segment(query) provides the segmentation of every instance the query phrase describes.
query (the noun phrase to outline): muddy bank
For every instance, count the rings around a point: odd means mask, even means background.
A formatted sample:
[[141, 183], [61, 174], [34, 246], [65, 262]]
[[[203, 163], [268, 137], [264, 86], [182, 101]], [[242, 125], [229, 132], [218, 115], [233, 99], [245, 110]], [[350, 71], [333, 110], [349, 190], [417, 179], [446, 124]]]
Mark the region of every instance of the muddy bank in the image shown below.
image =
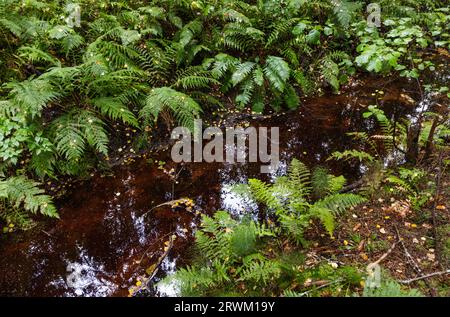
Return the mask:
[[[0, 245], [0, 296], [126, 296], [129, 288], [164, 251], [164, 243], [172, 234], [177, 237], [168, 257], [163, 262], [156, 280], [173, 270], [188, 259], [188, 247], [193, 241], [192, 234], [202, 213], [212, 214], [215, 210], [226, 209], [236, 215], [251, 213], [257, 215], [257, 206], [248, 205], [230, 192], [230, 185], [243, 182], [252, 177], [266, 178], [259, 173], [259, 164], [194, 163], [176, 164], [172, 162], [168, 150], [144, 155], [128, 166], [115, 166], [110, 176], [95, 175], [89, 181], [73, 189], [72, 193], [58, 202], [61, 219], [57, 221], [50, 221], [28, 232], [1, 236]], [[361, 113], [371, 104], [378, 104], [389, 115], [403, 116], [414, 111], [414, 107], [421, 96], [413, 83], [405, 80], [370, 79], [350, 84], [341, 95], [331, 95], [304, 100], [298, 111], [269, 117], [247, 118], [228, 116], [216, 124], [224, 126], [234, 124], [269, 127], [280, 126], [280, 141], [281, 167], [277, 173], [283, 173], [287, 163], [295, 156], [311, 166], [326, 165], [334, 172], [353, 180], [362, 175], [363, 169], [356, 164], [342, 164], [326, 160], [333, 151], [353, 148], [353, 143], [347, 132], [364, 130], [373, 132], [374, 126], [362, 119]], [[181, 209], [174, 210], [166, 206], [156, 208], [145, 218], [139, 217], [153, 207], [164, 202], [182, 197], [192, 198], [196, 204], [192, 212]]]

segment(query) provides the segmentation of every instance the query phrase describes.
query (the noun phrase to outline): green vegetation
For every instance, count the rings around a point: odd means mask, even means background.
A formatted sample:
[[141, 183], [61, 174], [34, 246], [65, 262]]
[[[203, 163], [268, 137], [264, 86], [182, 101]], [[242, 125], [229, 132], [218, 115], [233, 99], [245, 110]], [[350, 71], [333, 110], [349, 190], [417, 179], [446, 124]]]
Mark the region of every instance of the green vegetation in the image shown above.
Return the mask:
[[[306, 269], [305, 264], [305, 254], [292, 250], [299, 245], [306, 246], [307, 242], [304, 237], [304, 232], [311, 226], [313, 219], [319, 219], [329, 234], [333, 235], [335, 217], [349, 208], [357, 205], [365, 200], [360, 196], [353, 194], [337, 194], [345, 182], [344, 178], [330, 175], [320, 168], [315, 170], [312, 176], [304, 164], [294, 159], [291, 164], [288, 176], [277, 178], [273, 185], [268, 185], [256, 179], [250, 179], [249, 184], [235, 189], [240, 193], [251, 196], [254, 200], [266, 205], [268, 215], [273, 215], [274, 221], [268, 219], [264, 224], [247, 219], [240, 222], [233, 220], [226, 211], [217, 211], [213, 218], [202, 216], [202, 229], [196, 233], [196, 245], [200, 259], [198, 264], [178, 271], [175, 275], [168, 278], [165, 283], [175, 280], [176, 285], [180, 285], [182, 294], [197, 295], [243, 295], [280, 296], [288, 289], [288, 294], [293, 295], [295, 287], [298, 283], [303, 284], [308, 278], [315, 277], [338, 279], [341, 286], [348, 284], [359, 285], [362, 275], [350, 267], [342, 267], [336, 272], [328, 265]], [[315, 196], [314, 204], [308, 200]], [[289, 246], [290, 240], [293, 244], [291, 252]], [[288, 243], [283, 246], [282, 240]]]
[[[151, 148], [151, 131], [158, 131], [160, 136], [178, 124], [193, 130], [196, 118], [215, 118], [218, 111], [263, 114], [293, 110], [301, 107], [302, 98], [326, 93], [335, 94], [359, 75], [400, 76], [421, 86], [422, 74], [435, 71], [435, 52], [448, 57], [450, 10], [445, 0], [381, 0], [381, 27], [368, 26], [366, 7], [372, 1], [324, 0], [259, 0], [255, 1], [211, 0], [85, 0], [69, 1], [43, 0], [0, 0], [0, 221], [8, 233], [13, 228], [29, 229], [37, 215], [59, 218], [53, 199], [44, 185], [54, 181], [86, 178], [93, 171], [111, 167], [110, 156], [116, 153], [115, 146], [129, 143], [136, 151]], [[449, 163], [447, 156], [449, 135], [448, 108], [421, 113], [419, 118], [398, 120], [389, 116], [374, 103], [364, 113], [365, 121], [379, 129], [376, 135], [354, 130], [355, 149], [336, 149], [329, 159], [344, 164], [356, 161], [367, 169], [360, 186], [348, 188], [344, 177], [331, 175], [324, 167], [311, 169], [297, 160], [292, 160], [288, 173], [269, 183], [254, 178], [234, 189], [262, 207], [263, 219], [233, 219], [225, 210], [203, 218], [201, 229], [196, 232], [196, 245], [202, 256], [169, 278], [179, 284], [182, 295], [343, 296], [419, 296], [419, 291], [404, 289], [394, 281], [385, 282], [378, 290], [364, 288], [361, 282], [367, 276], [363, 269], [330, 261], [308, 264], [307, 254], [317, 238], [332, 239], [342, 217], [361, 204], [379, 199], [406, 201], [413, 211], [425, 218], [431, 215], [422, 211], [441, 197], [436, 192], [441, 186], [431, 175], [443, 174]], [[442, 242], [442, 257], [449, 257], [449, 239], [445, 234], [445, 225], [437, 229]], [[424, 92], [450, 97], [448, 87], [428, 84]], [[135, 130], [131, 140], [124, 127]], [[439, 172], [431, 168], [437, 161], [440, 167]]]

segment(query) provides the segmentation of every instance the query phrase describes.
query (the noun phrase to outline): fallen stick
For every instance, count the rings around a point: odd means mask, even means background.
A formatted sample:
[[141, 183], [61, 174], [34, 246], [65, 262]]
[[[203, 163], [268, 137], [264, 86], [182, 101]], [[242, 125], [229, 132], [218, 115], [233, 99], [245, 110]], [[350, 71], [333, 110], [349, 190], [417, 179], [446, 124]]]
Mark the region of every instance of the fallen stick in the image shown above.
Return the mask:
[[421, 269], [409, 252], [405, 245], [403, 241], [403, 238], [401, 237], [398, 229], [397, 226], [394, 226], [397, 234], [397, 236], [403, 248], [408, 261], [413, 268], [418, 274], [422, 274], [422, 270]]
[[303, 292], [296, 296], [297, 297], [302, 297], [312, 292], [329, 286], [340, 282], [343, 280], [340, 277], [339, 279], [323, 284], [319, 286], [308, 291]]
[[392, 245], [379, 259], [374, 262], [370, 263], [367, 267], [367, 269], [368, 269], [373, 266], [378, 264], [383, 260], [392, 252], [399, 241], [400, 240], [396, 241], [392, 244]]
[[[397, 234], [397, 236], [403, 248], [408, 261], [413, 268], [416, 272], [418, 274], [422, 274], [422, 271], [420, 267], [415, 261], [414, 259], [409, 252], [404, 243], [402, 238], [401, 237], [398, 229], [397, 226], [394, 226]], [[438, 294], [435, 288], [425, 279], [425, 283], [426, 285], [430, 290], [431, 296], [434, 297]]]
[[435, 276], [447, 274], [450, 274], [450, 269], [449, 269], [445, 271], [436, 272], [425, 275], [410, 279], [406, 280], [403, 280], [399, 281], [400, 283], [405, 284], [409, 284], [415, 281], [416, 281], [429, 278]]
[[147, 288], [153, 279], [158, 271], [161, 264], [166, 257], [167, 257], [173, 246], [174, 238], [174, 236], [172, 235], [169, 240], [169, 244], [166, 248], [166, 249], [162, 256], [160, 256], [157, 262], [154, 267], [152, 272], [150, 272], [148, 280], [146, 282]]

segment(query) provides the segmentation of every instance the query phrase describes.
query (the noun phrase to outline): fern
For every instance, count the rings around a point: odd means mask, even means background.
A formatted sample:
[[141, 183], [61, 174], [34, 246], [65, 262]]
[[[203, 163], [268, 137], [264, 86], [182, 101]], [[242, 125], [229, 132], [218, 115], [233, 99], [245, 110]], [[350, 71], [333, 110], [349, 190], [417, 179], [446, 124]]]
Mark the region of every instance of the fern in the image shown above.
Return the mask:
[[255, 179], [249, 179], [249, 188], [252, 194], [256, 200], [263, 203], [272, 209], [276, 210], [280, 210], [282, 207], [281, 203], [278, 197], [275, 196], [272, 190], [271, 186], [270, 186], [259, 180]]
[[52, 127], [54, 138], [58, 152], [67, 159], [76, 161], [80, 160], [87, 149], [87, 146], [90, 146], [103, 155], [108, 155], [108, 150], [107, 146], [108, 142], [108, 137], [106, 132], [104, 129], [104, 123], [93, 113], [87, 110], [75, 110], [60, 117], [53, 122]]
[[277, 262], [264, 260], [262, 261], [252, 261], [242, 269], [239, 280], [246, 281], [253, 281], [259, 283], [267, 284], [270, 280], [277, 279], [280, 275], [281, 271]]
[[341, 51], [332, 51], [325, 56], [321, 61], [321, 74], [326, 81], [332, 86], [335, 91], [338, 91], [341, 83], [340, 76], [342, 71], [340, 65], [344, 61], [349, 61], [350, 58], [349, 55]]
[[213, 78], [210, 72], [202, 69], [201, 67], [189, 67], [178, 74], [177, 79], [173, 85], [178, 88], [189, 89], [198, 89], [210, 87], [212, 85], [219, 85], [220, 82]]
[[335, 228], [335, 225], [334, 216], [330, 208], [324, 207], [320, 204], [314, 204], [310, 209], [310, 214], [321, 221], [324, 227], [329, 235], [332, 236]]
[[11, 100], [20, 110], [23, 114], [31, 116], [31, 118], [41, 115], [41, 110], [50, 103], [55, 101], [60, 95], [48, 81], [39, 79], [32, 80], [28, 80], [18, 83], [11, 83], [6, 86], [12, 89], [9, 94]]
[[[239, 192], [244, 195], [248, 192], [254, 200], [267, 206], [269, 210], [273, 210], [278, 217], [282, 225], [289, 234], [295, 240], [301, 244], [305, 244], [303, 233], [309, 225], [310, 218], [316, 218], [320, 220], [329, 234], [332, 235], [334, 228], [334, 218], [350, 208], [358, 205], [365, 201], [365, 198], [355, 194], [340, 194], [338, 193], [345, 184], [345, 178], [341, 176], [338, 177], [328, 174], [325, 169], [321, 168], [316, 169], [312, 175], [307, 167], [300, 161], [293, 159], [289, 168], [287, 177], [278, 177], [275, 181], [275, 183], [270, 185], [255, 179], [250, 179], [248, 183], [248, 191], [240, 189]], [[311, 196], [312, 192], [317, 200], [314, 201]]]
[[340, 25], [340, 26], [345, 28], [349, 26], [351, 21], [361, 8], [362, 6], [360, 2], [344, 0], [335, 0], [335, 4], [333, 10], [333, 12], [336, 18]]
[[24, 46], [18, 49], [18, 51], [21, 57], [28, 61], [32, 63], [38, 63], [36, 62], [44, 63], [48, 63], [54, 66], [60, 67], [61, 66], [61, 62], [56, 58], [49, 54], [35, 47]]
[[290, 31], [291, 31], [293, 25], [297, 23], [300, 19], [296, 18], [293, 18], [282, 21], [284, 20], [274, 22], [272, 26], [271, 25], [272, 30], [267, 39], [266, 43], [266, 47], [270, 47], [272, 45], [277, 41], [279, 41], [281, 37]]
[[123, 123], [131, 125], [138, 128], [139, 124], [136, 118], [132, 112], [117, 98], [113, 97], [100, 97], [102, 98], [97, 98], [92, 101], [94, 106], [99, 109], [102, 114], [109, 117], [113, 120], [120, 119]]
[[262, 43], [265, 34], [260, 30], [256, 28], [243, 24], [243, 23], [232, 22], [224, 26], [223, 32], [223, 42], [225, 46], [244, 52], [258, 45], [258, 43]]
[[26, 211], [30, 212], [34, 214], [39, 213], [46, 216], [53, 217], [59, 217], [55, 207], [50, 196], [44, 194], [44, 191], [38, 187], [40, 184], [23, 176], [8, 177], [6, 180], [0, 180], [0, 198], [5, 199], [16, 208], [22, 208]]
[[273, 232], [252, 221], [246, 220], [239, 222], [231, 218], [227, 212], [218, 210], [213, 217], [202, 216], [201, 230], [196, 232], [196, 247], [200, 252], [202, 262], [179, 270], [172, 276], [165, 279], [161, 283], [174, 283], [180, 286], [182, 294], [193, 294], [216, 293], [218, 289], [226, 290], [233, 287], [237, 280], [255, 285], [261, 282], [268, 282], [279, 277], [281, 271], [277, 262], [269, 260], [259, 253], [257, 248], [259, 239], [266, 236], [273, 236]]
[[159, 88], [154, 88], [147, 98], [145, 106], [140, 110], [140, 117], [149, 120], [156, 121], [161, 111], [168, 110], [172, 112], [179, 123], [193, 131], [194, 127], [194, 121], [202, 111], [199, 105], [192, 98], [185, 94], [168, 87], [163, 87]]
[[295, 186], [296, 192], [299, 193], [298, 197], [305, 197], [309, 195], [311, 191], [311, 175], [310, 171], [306, 165], [297, 159], [293, 159], [289, 167], [288, 174], [290, 183]]
[[[363, 114], [363, 118], [368, 118], [374, 116], [381, 127], [383, 134], [379, 138], [383, 140], [386, 151], [391, 151], [393, 148], [393, 134], [394, 130], [392, 125], [390, 121], [386, 116], [383, 111], [372, 105], [368, 107], [368, 111]], [[376, 138], [378, 136], [373, 136]]]
[[320, 200], [314, 204], [314, 206], [328, 208], [334, 215], [338, 215], [344, 212], [348, 209], [356, 206], [366, 201], [366, 199], [358, 195], [346, 193], [347, 194], [336, 194], [330, 195]]
[[373, 162], [375, 158], [367, 152], [355, 150], [346, 150], [342, 152], [337, 151], [333, 152], [331, 156], [327, 159], [345, 160], [345, 161], [349, 160], [356, 159], [360, 162]]
[[283, 92], [287, 81], [290, 75], [290, 70], [289, 66], [282, 58], [274, 56], [270, 56], [266, 59], [266, 63], [264, 69], [264, 73], [267, 78], [273, 87], [274, 87], [281, 92]]

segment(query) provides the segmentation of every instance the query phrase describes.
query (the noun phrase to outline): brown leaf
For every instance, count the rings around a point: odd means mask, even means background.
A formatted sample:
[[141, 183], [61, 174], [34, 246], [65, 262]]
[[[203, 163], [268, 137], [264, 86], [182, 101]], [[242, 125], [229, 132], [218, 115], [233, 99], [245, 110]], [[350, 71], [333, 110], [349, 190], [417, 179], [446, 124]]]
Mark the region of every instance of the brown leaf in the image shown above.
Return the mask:
[[356, 231], [361, 227], [361, 223], [359, 223], [353, 227], [353, 231], [355, 232]]
[[359, 244], [357, 250], [360, 251], [364, 249], [365, 240], [363, 239]]

